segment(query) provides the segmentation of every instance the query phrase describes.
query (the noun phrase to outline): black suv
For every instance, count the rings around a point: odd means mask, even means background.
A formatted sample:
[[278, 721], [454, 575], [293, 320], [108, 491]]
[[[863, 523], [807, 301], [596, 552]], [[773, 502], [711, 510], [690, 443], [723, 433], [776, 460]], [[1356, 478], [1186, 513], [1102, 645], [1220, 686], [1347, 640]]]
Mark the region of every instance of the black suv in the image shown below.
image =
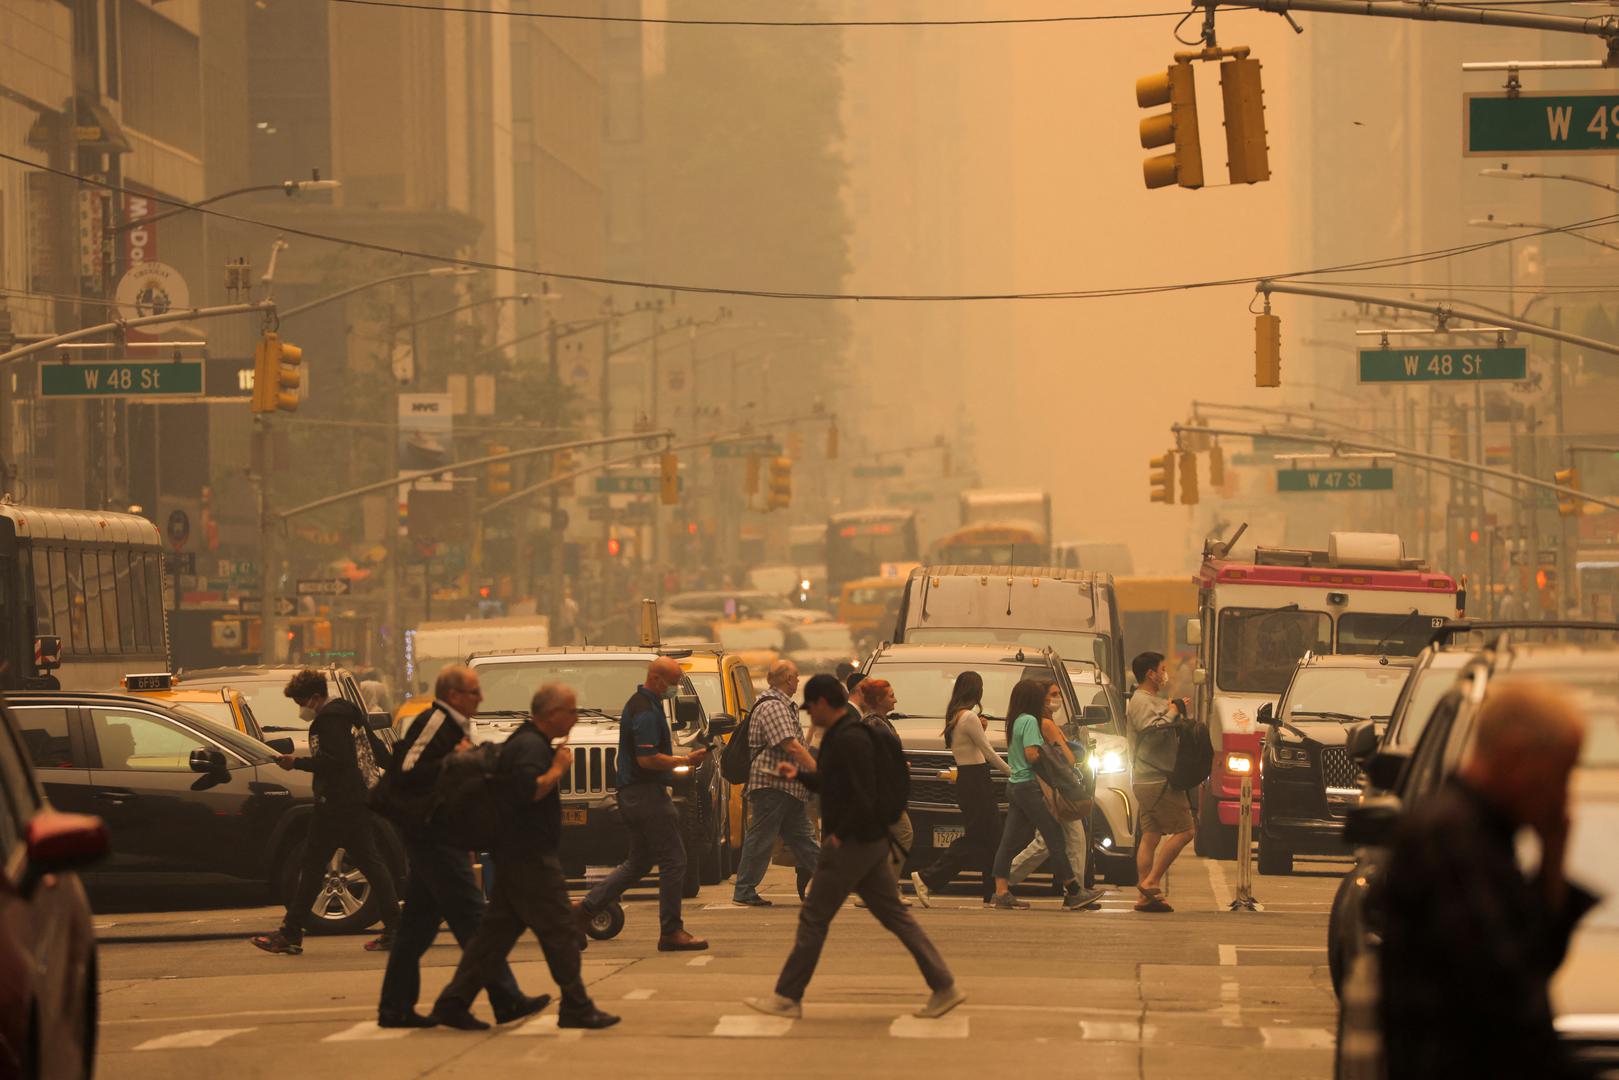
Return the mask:
[[[284, 902], [294, 890], [313, 805], [310, 773], [282, 771], [274, 762], [278, 748], [148, 699], [117, 694], [42, 692], [7, 695], [6, 703], [52, 806], [62, 811], [101, 816], [111, 833], [111, 856], [84, 879], [94, 887], [260, 881]], [[343, 860], [334, 870], [333, 887], [316, 900], [312, 933], [360, 930], [381, 919], [369, 885], [358, 870]], [[379, 821], [379, 838], [400, 882], [406, 866], [402, 846], [390, 826]]]

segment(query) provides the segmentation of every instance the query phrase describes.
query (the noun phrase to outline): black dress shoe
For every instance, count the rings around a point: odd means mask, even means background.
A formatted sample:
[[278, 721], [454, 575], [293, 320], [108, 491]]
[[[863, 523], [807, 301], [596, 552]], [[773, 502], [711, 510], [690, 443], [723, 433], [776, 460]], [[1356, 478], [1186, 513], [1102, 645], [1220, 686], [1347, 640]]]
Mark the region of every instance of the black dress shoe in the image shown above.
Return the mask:
[[620, 1023], [620, 1016], [607, 1013], [599, 1009], [595, 1009], [591, 1012], [574, 1015], [559, 1015], [558, 1028], [604, 1029]]
[[464, 1031], [485, 1031], [490, 1029], [490, 1025], [474, 1016], [466, 1008], [452, 1009], [444, 1009], [434, 1008], [430, 1018], [438, 1025]]
[[377, 1022], [378, 1028], [429, 1028], [437, 1026], [437, 1021], [412, 1010], [405, 1013], [379, 1012]]
[[531, 1016], [539, 1012], [549, 1005], [552, 999], [549, 994], [542, 994], [535, 996], [526, 996], [522, 998], [520, 1004], [509, 1010], [495, 1010], [496, 1023], [502, 1025]]

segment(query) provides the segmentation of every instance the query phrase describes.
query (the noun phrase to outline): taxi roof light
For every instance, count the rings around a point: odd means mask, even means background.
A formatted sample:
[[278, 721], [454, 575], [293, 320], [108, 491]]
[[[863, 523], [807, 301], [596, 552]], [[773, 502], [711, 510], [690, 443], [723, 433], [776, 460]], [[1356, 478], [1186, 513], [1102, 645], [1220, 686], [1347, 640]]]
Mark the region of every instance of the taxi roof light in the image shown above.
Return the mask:
[[123, 688], [129, 691], [157, 691], [173, 689], [180, 680], [170, 672], [161, 672], [157, 673], [133, 673], [125, 676], [120, 680]]

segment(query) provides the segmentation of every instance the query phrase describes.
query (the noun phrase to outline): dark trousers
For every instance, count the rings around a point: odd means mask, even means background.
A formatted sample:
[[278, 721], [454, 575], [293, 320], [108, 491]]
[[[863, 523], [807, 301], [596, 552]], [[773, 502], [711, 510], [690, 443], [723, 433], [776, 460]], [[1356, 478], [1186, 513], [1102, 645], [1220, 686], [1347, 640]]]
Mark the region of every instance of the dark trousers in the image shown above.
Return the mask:
[[962, 870], [978, 870], [984, 875], [983, 894], [987, 897], [993, 894], [993, 861], [1001, 834], [1000, 812], [996, 802], [990, 766], [986, 764], [957, 766], [956, 798], [964, 820], [964, 832], [921, 874], [928, 889], [944, 889]]
[[1009, 878], [1012, 860], [1028, 845], [1037, 831], [1045, 841], [1048, 852], [1047, 862], [1059, 882], [1067, 882], [1075, 877], [1066, 854], [1066, 837], [1060, 825], [1047, 808], [1037, 782], [1008, 784], [1008, 813], [1000, 844], [995, 857], [993, 873], [996, 878]]
[[662, 784], [638, 783], [618, 790], [617, 799], [621, 817], [629, 835], [629, 851], [626, 860], [593, 888], [582, 901], [583, 908], [592, 915], [599, 912], [640, 881], [656, 865], [659, 870], [659, 907], [660, 933], [665, 937], [683, 930], [682, 897], [687, 869], [687, 855], [680, 832], [679, 813], [667, 789]]
[[495, 852], [496, 873], [491, 900], [473, 939], [467, 943], [454, 976], [438, 997], [435, 1010], [466, 1010], [481, 989], [495, 982], [506, 968], [508, 954], [526, 928], [536, 934], [552, 977], [562, 992], [561, 1015], [588, 1015], [595, 1007], [582, 981], [580, 949], [564, 873], [558, 857], [530, 851], [511, 850]]
[[[473, 875], [468, 852], [427, 834], [406, 837], [406, 848], [410, 863], [410, 875], [402, 912], [380, 992], [379, 1013], [401, 1014], [415, 1009], [420, 993], [420, 960], [436, 938], [441, 924], [446, 921], [464, 950], [474, 937], [486, 906]], [[487, 984], [492, 1004], [499, 1012], [517, 1008], [523, 996], [509, 967], [503, 961]]]
[[768, 867], [774, 843], [778, 836], [794, 855], [801, 897], [817, 865], [819, 848], [805, 802], [783, 790], [762, 788], [747, 792], [748, 819], [735, 880], [734, 897], [740, 901], [757, 897], [757, 888]]
[[332, 806], [323, 804], [316, 807], [313, 813], [297, 885], [288, 905], [281, 932], [290, 940], [301, 941], [317, 898], [324, 904], [329, 900], [326, 891], [328, 865], [339, 850], [364, 876], [380, 907], [379, 914], [386, 934], [396, 929], [400, 916], [396, 889], [392, 874], [376, 843], [374, 822], [370, 810], [362, 804]]
[[913, 956], [929, 987], [936, 992], [953, 986], [954, 978], [928, 936], [900, 900], [888, 839], [871, 842], [849, 842], [824, 847], [800, 912], [794, 946], [778, 978], [775, 992], [795, 1001], [801, 1000], [816, 968], [831, 923], [852, 891], [856, 893], [883, 927], [895, 935]]

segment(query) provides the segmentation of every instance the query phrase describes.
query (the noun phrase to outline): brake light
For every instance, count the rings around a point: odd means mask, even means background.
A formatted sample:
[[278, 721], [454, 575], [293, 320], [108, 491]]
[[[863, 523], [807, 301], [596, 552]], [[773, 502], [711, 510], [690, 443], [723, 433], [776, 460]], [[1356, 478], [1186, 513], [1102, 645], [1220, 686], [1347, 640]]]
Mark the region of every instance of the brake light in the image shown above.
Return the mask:
[[1225, 759], [1225, 770], [1230, 773], [1239, 774], [1250, 774], [1253, 770], [1253, 760], [1248, 754], [1240, 753], [1229, 753]]

